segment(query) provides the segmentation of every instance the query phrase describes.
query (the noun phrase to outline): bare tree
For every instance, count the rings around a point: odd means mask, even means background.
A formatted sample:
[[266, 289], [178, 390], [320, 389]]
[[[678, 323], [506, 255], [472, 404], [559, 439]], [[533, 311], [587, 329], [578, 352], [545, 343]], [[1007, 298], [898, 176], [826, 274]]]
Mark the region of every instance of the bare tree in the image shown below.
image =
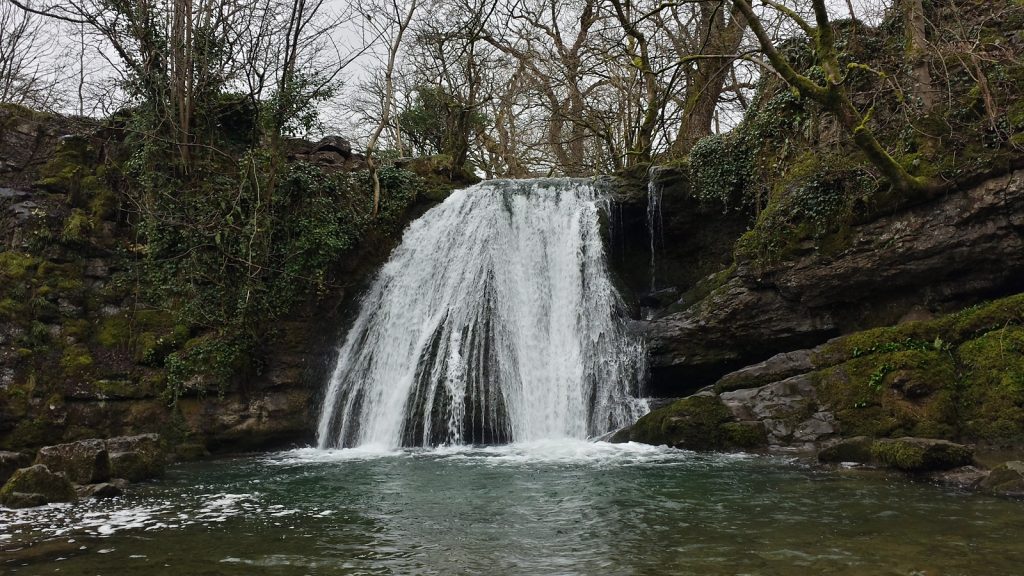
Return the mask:
[[61, 104], [58, 91], [54, 89], [62, 72], [55, 43], [49, 31], [44, 28], [42, 19], [38, 15], [18, 9], [13, 4], [1, 3], [0, 8], [0, 102], [14, 103], [38, 109], [58, 108]]
[[409, 27], [416, 12], [418, 0], [411, 0], [405, 5], [400, 4], [398, 0], [391, 0], [386, 6], [365, 6], [364, 13], [372, 28], [388, 39], [387, 51], [383, 76], [384, 80], [380, 119], [366, 146], [367, 163], [370, 173], [373, 191], [373, 215], [376, 216], [379, 210], [381, 190], [378, 161], [375, 155], [381, 134], [390, 125], [394, 94], [394, 84], [393, 79], [396, 62], [406, 31]]

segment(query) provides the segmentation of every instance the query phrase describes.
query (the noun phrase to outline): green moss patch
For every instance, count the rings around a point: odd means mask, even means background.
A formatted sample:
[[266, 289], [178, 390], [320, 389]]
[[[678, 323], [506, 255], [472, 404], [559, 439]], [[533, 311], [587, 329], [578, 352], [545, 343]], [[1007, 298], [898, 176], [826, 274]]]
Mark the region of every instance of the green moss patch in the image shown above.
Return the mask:
[[1008, 445], [1024, 442], [1024, 293], [974, 307], [933, 320], [865, 331], [830, 342], [815, 356], [815, 379], [820, 399], [836, 414], [843, 434], [882, 437], [907, 435]]
[[730, 411], [715, 395], [699, 395], [682, 399], [645, 415], [633, 426], [617, 434], [612, 441], [635, 441], [655, 445], [666, 445], [678, 448], [699, 450], [750, 449], [764, 446], [767, 442], [766, 431], [761, 423], [736, 422]]
[[874, 458], [881, 464], [909, 472], [917, 472], [946, 470], [971, 464], [973, 460], [973, 452], [969, 447], [940, 440], [929, 440], [916, 438], [880, 439], [872, 445], [871, 451]]

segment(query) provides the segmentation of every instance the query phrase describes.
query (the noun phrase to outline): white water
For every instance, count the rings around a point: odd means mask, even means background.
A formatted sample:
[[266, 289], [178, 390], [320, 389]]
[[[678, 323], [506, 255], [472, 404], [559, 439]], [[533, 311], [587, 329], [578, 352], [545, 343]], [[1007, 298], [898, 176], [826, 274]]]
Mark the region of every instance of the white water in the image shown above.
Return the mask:
[[656, 292], [656, 259], [657, 245], [663, 226], [661, 204], [664, 185], [657, 181], [657, 168], [653, 166], [648, 170], [648, 184], [647, 188], [648, 200], [646, 215], [650, 255], [649, 272], [651, 293]]
[[459, 191], [412, 224], [364, 298], [358, 316], [343, 345], [325, 396], [318, 429], [319, 448], [371, 446], [389, 449], [405, 446], [488, 444], [565, 438], [590, 439], [631, 423], [647, 410], [646, 402], [636, 398], [645, 372], [645, 350], [640, 339], [627, 332], [621, 302], [609, 278], [600, 230], [601, 195], [589, 181], [569, 180], [493, 181]]

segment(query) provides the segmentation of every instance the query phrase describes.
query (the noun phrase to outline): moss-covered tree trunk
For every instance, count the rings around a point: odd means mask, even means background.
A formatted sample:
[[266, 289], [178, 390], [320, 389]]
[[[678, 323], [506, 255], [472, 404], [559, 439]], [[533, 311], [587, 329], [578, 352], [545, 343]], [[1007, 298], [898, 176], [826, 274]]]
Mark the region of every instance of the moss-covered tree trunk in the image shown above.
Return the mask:
[[[825, 74], [825, 82], [820, 84], [799, 73], [788, 60], [777, 48], [748, 0], [734, 0], [735, 5], [746, 17], [762, 48], [777, 73], [803, 97], [816, 101], [836, 117], [866, 158], [890, 183], [894, 191], [907, 196], [923, 195], [933, 188], [932, 182], [913, 176], [885, 150], [868, 125], [872, 113], [861, 113], [854, 104], [845, 86], [846, 77], [839, 62], [835, 42], [835, 34], [828, 17], [825, 0], [812, 0], [816, 22], [813, 26], [793, 11], [771, 0], [764, 2], [795, 22], [813, 41], [816, 55]], [[852, 63], [847, 69], [863, 67]]]

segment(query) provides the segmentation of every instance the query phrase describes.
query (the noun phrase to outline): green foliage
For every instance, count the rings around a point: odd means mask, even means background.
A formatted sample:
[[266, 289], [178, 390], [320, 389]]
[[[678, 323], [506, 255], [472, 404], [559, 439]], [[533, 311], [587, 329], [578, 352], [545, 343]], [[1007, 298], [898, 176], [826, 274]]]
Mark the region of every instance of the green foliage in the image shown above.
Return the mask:
[[83, 211], [76, 208], [72, 212], [67, 219], [61, 233], [61, 240], [66, 243], [76, 244], [85, 242], [87, 239], [91, 230], [91, 223]]
[[418, 193], [419, 180], [413, 174], [385, 165], [379, 175], [385, 192], [377, 220], [371, 219], [372, 201], [368, 173], [332, 173], [305, 162], [282, 166], [269, 152], [251, 152], [238, 163], [244, 170], [235, 174], [207, 168], [206, 177], [186, 187], [151, 175], [141, 175], [152, 189], [144, 200], [147, 210], [139, 227], [146, 242], [144, 271], [151, 301], [167, 303], [177, 314], [179, 324], [190, 326], [205, 336], [190, 349], [172, 352], [174, 339], [159, 335], [143, 336], [139, 356], [147, 363], [159, 364], [165, 357], [169, 369], [168, 380], [172, 398], [189, 389], [195, 371], [204, 373], [208, 381], [222, 387], [241, 374], [238, 368], [276, 320], [306, 298], [330, 289], [334, 284], [332, 266], [371, 229], [391, 231]]
[[[399, 122], [416, 151], [422, 155], [446, 155], [452, 158], [464, 157], [470, 137], [487, 123], [486, 116], [462, 103], [456, 96], [448, 92], [442, 86], [422, 85], [416, 88], [413, 104], [399, 115]], [[449, 166], [458, 171], [462, 166]]]
[[867, 172], [860, 166], [839, 156], [807, 154], [790, 165], [785, 175], [777, 181], [766, 206], [758, 217], [753, 228], [736, 243], [736, 258], [751, 260], [766, 264], [779, 260], [804, 241], [811, 241], [815, 247], [825, 250], [838, 250], [844, 246], [844, 234], [852, 223], [855, 206], [869, 194], [874, 185]]
[[742, 197], [747, 184], [752, 177], [752, 163], [753, 152], [747, 145], [746, 140], [735, 136], [731, 133], [723, 135], [712, 135], [699, 140], [690, 151], [689, 161], [693, 196], [705, 203], [720, 202], [726, 211], [742, 203]]
[[[316, 74], [296, 73], [283, 88], [274, 92], [271, 97], [262, 103], [260, 116], [263, 120], [263, 130], [270, 134], [295, 135], [306, 134], [320, 126], [317, 106], [331, 97], [339, 87], [338, 82]], [[224, 117], [220, 115], [219, 120], [223, 121]]]
[[235, 332], [233, 326], [224, 331], [214, 331], [186, 343], [182, 349], [166, 356], [167, 385], [164, 391], [164, 398], [173, 404], [182, 394], [195, 394], [202, 395], [211, 390], [223, 392], [227, 384], [253, 372], [250, 353], [255, 347], [256, 343], [251, 335]]
[[790, 91], [783, 91], [762, 102], [765, 92], [763, 87], [750, 113], [739, 127], [726, 134], [709, 136], [698, 141], [690, 152], [689, 159], [691, 190], [694, 197], [706, 204], [720, 203], [725, 210], [759, 210], [766, 196], [764, 182], [773, 180], [781, 162], [793, 149], [792, 136], [799, 134], [806, 119], [810, 105], [799, 101]]

